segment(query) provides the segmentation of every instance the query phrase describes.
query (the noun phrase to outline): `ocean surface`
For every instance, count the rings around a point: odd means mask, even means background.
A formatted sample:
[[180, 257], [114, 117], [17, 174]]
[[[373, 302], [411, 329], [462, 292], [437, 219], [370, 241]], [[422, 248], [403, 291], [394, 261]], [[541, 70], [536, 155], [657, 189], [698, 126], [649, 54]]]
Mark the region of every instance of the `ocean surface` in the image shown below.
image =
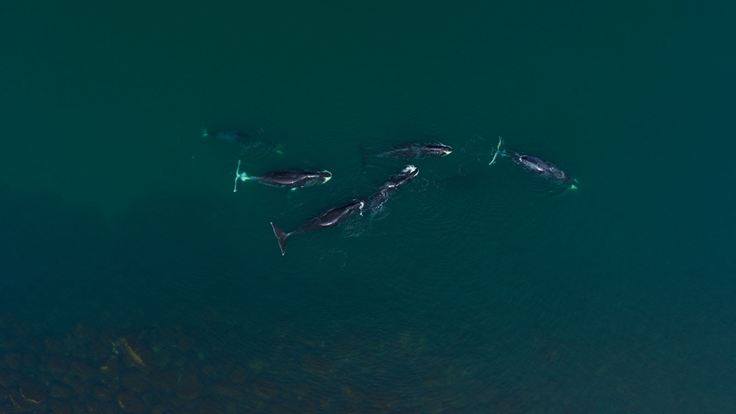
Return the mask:
[[[174, 2], [149, 4], [10, 0], [0, 3], [0, 410], [4, 413], [736, 413], [736, 196], [735, 141], [736, 8], [732, 2], [656, 1], [631, 2], [509, 1], [481, 2]], [[282, 258], [268, 222], [289, 230], [326, 209], [371, 193], [409, 162], [418, 166], [419, 176], [398, 190], [381, 212], [354, 217], [340, 227], [292, 237]], [[238, 158], [249, 175], [285, 168], [329, 169], [335, 176], [325, 185], [293, 191], [246, 182], [233, 194], [233, 176]], [[579, 181], [577, 192], [537, 177], [504, 158], [488, 167], [499, 135], [508, 149], [549, 159]], [[451, 156], [414, 160], [381, 160], [371, 154], [404, 142], [438, 142], [454, 146]], [[246, 150], [202, 135], [202, 130], [248, 130], [259, 140], [281, 146], [282, 153]]]

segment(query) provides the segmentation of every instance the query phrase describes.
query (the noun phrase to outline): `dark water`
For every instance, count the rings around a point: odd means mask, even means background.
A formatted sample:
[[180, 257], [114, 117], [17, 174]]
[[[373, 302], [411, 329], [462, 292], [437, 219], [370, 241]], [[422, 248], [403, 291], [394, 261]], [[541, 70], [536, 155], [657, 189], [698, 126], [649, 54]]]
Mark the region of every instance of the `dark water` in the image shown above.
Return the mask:
[[[460, 5], [413, 3], [264, 2], [251, 5], [204, 3], [141, 6], [8, 1], [0, 4], [0, 88], [3, 149], [0, 153], [0, 412], [327, 412], [508, 413], [732, 412], [736, 411], [736, 262], [734, 258], [736, 175], [732, 166], [735, 53], [734, 8], [730, 3], [660, 2], [594, 4], [566, 2], [467, 2]], [[404, 164], [362, 158], [362, 151], [410, 141], [438, 139], [456, 148], [449, 158], [418, 160], [419, 177], [398, 192], [380, 215], [356, 219], [341, 228], [292, 238], [287, 256], [280, 256], [268, 221], [290, 229], [326, 208], [371, 192]], [[326, 185], [292, 193], [245, 182], [237, 194], [230, 192], [238, 149], [200, 137], [204, 127], [256, 130], [264, 140], [283, 145], [284, 154], [257, 158], [244, 165], [249, 174], [290, 167], [330, 169], [335, 177]], [[568, 193], [506, 161], [487, 167], [498, 134], [512, 147], [552, 161], [580, 180], [580, 190]], [[146, 366], [119, 345], [124, 337]]]

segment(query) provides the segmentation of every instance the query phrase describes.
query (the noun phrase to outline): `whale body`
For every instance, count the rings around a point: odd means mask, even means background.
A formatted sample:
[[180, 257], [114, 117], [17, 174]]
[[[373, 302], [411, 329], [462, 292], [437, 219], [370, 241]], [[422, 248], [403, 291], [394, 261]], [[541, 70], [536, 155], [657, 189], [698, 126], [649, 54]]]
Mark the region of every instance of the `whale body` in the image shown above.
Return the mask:
[[508, 152], [503, 147], [503, 140], [500, 136], [497, 146], [489, 165], [494, 165], [499, 156], [511, 158], [514, 163], [533, 173], [556, 183], [569, 185], [569, 189], [573, 190], [577, 189], [577, 180], [568, 176], [564, 171], [552, 163], [535, 156], [514, 152]]
[[233, 192], [237, 192], [237, 187], [238, 181], [255, 181], [265, 185], [276, 187], [282, 187], [294, 189], [327, 183], [332, 177], [331, 172], [324, 170], [320, 171], [292, 170], [275, 171], [269, 172], [260, 176], [252, 176], [240, 170], [241, 161], [238, 161], [238, 166], [236, 170]]
[[418, 169], [413, 165], [407, 165], [400, 173], [392, 177], [381, 186], [378, 191], [371, 196], [367, 201], [368, 206], [371, 211], [376, 211], [381, 209], [385, 203], [397, 189], [418, 175]]
[[434, 156], [439, 156], [441, 157], [446, 156], [452, 153], [452, 147], [441, 143], [423, 144], [418, 144], [414, 143], [400, 146], [378, 154], [377, 157], [409, 158], [420, 158]]
[[509, 157], [518, 165], [536, 174], [555, 181], [564, 182], [568, 180], [568, 178], [565, 172], [555, 165], [551, 163], [534, 156], [523, 154], [514, 153]]
[[245, 180], [252, 180], [269, 186], [293, 188], [301, 188], [325, 183], [332, 178], [332, 174], [327, 170], [319, 171], [289, 170], [279, 171], [270, 172], [260, 176], [248, 176]]
[[281, 155], [284, 153], [281, 145], [263, 139], [263, 129], [251, 131], [235, 130], [224, 130], [210, 131], [205, 128], [202, 131], [202, 137], [234, 145], [239, 147], [241, 155], [246, 155], [256, 158], [261, 158], [274, 153]]
[[348, 218], [356, 213], [362, 214], [362, 210], [366, 204], [364, 200], [355, 199], [344, 205], [330, 209], [307, 221], [291, 232], [286, 232], [277, 226], [272, 221], [270, 224], [278, 243], [282, 256], [285, 255], [286, 242], [288, 238], [294, 235], [336, 226], [344, 221]]

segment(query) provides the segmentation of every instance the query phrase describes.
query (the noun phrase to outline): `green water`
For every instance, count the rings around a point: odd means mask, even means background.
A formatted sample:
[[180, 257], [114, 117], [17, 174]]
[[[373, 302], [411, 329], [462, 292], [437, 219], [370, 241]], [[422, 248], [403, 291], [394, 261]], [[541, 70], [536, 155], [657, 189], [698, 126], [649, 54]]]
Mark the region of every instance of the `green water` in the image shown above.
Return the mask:
[[[234, 402], [229, 412], [582, 412], [733, 412], [736, 408], [736, 318], [733, 246], [735, 232], [736, 176], [729, 155], [734, 148], [734, 7], [728, 3], [656, 2], [593, 4], [568, 2], [356, 3], [263, 2], [256, 4], [199, 3], [143, 6], [9, 1], [0, 5], [0, 93], [3, 149], [0, 153], [0, 309], [3, 319], [30, 331], [28, 341], [69, 332], [80, 323], [106, 335], [151, 338], [146, 332], [174, 330], [196, 339], [188, 370], [214, 359], [253, 370], [241, 388], [276, 389]], [[281, 258], [268, 221], [290, 229], [325, 209], [370, 193], [405, 164], [363, 159], [366, 149], [437, 139], [456, 148], [447, 158], [418, 160], [419, 177], [399, 190], [380, 216], [358, 218], [340, 228], [294, 237]], [[290, 192], [245, 182], [235, 195], [231, 189], [238, 149], [200, 137], [201, 128], [261, 129], [263, 138], [283, 145], [284, 153], [246, 163], [251, 175], [278, 168], [328, 168], [335, 176], [327, 185]], [[504, 160], [487, 167], [498, 135], [512, 148], [547, 158], [578, 179], [580, 190], [568, 193]], [[22, 373], [42, 383], [54, 382], [31, 367]]]

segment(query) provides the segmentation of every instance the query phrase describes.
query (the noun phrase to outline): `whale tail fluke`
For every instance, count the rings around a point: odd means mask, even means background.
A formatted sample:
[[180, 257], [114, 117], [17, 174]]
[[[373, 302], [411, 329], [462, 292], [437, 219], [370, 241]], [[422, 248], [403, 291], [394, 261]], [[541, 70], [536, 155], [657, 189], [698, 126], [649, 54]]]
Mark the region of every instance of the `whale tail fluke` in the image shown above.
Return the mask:
[[283, 257], [285, 254], [286, 242], [290, 234], [285, 232], [277, 226], [272, 222], [270, 222], [272, 229], [277, 240], [280, 251]]
[[245, 172], [241, 171], [240, 172], [241, 160], [238, 160], [238, 162], [234, 178], [234, 183], [233, 192], [237, 192], [237, 189], [238, 181], [245, 181], [250, 180], [255, 178], [250, 176]]
[[507, 156], [506, 152], [503, 148], [503, 140], [501, 136], [499, 136], [499, 139], [495, 150], [492, 158], [488, 165], [492, 165], [496, 162], [498, 157], [501, 156]]

